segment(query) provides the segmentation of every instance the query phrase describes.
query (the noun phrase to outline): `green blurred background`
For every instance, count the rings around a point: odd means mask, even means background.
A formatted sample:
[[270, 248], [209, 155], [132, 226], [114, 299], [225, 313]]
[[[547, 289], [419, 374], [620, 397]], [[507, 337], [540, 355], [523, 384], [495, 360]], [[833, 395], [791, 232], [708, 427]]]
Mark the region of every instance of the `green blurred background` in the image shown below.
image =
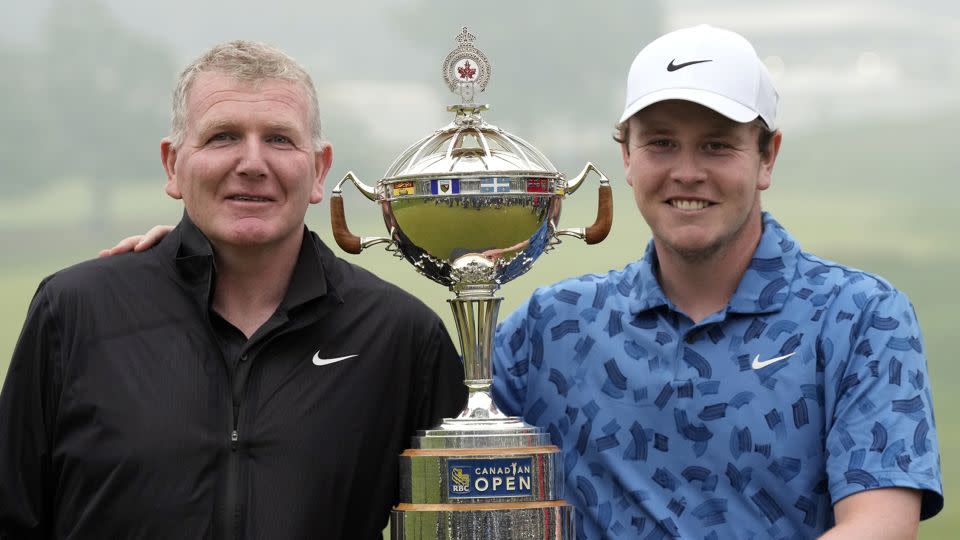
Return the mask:
[[[484, 118], [533, 143], [570, 177], [592, 160], [611, 178], [616, 200], [613, 232], [604, 244], [589, 247], [570, 239], [542, 258], [531, 272], [502, 288], [505, 315], [537, 286], [573, 275], [617, 268], [640, 256], [649, 236], [622, 178], [618, 149], [609, 136], [623, 100], [623, 80], [638, 48], [663, 31], [704, 21], [740, 31], [752, 40], [770, 68], [781, 95], [783, 146], [764, 205], [809, 251], [886, 277], [911, 297], [923, 326], [934, 396], [947, 502], [942, 514], [921, 526], [922, 539], [954, 538], [960, 516], [949, 495], [960, 478], [960, 466], [952, 460], [960, 446], [960, 368], [951, 362], [952, 316], [960, 302], [954, 276], [960, 255], [956, 249], [960, 160], [955, 141], [960, 113], [960, 8], [947, 1], [777, 3], [742, 0], [716, 4], [702, 1], [572, 3], [491, 1], [466, 7], [413, 0], [388, 0], [335, 6], [279, 0], [269, 9], [249, 0], [206, 2], [198, 6], [182, 0], [147, 6], [115, 0], [44, 0], [5, 6], [0, 26], [0, 248], [0, 374], [3, 378], [32, 294], [41, 278], [153, 224], [176, 222], [182, 208], [165, 197], [158, 148], [167, 127], [169, 95], [178, 68], [215, 42], [236, 38], [265, 40], [284, 48], [308, 67], [318, 87], [326, 135], [336, 150], [328, 188], [350, 169], [371, 185], [406, 146], [449, 121], [444, 106], [456, 100], [444, 88], [439, 68], [462, 24], [468, 25], [495, 68], [483, 101], [493, 105]], [[403, 286], [435, 308], [452, 328], [444, 289], [416, 275], [412, 267], [377, 248], [349, 259]], [[383, 233], [376, 207], [347, 187], [347, 218], [354, 233], [372, 237]], [[586, 186], [565, 202], [562, 226], [587, 226], [596, 211], [596, 191]], [[332, 245], [327, 203], [311, 208], [307, 223]]]

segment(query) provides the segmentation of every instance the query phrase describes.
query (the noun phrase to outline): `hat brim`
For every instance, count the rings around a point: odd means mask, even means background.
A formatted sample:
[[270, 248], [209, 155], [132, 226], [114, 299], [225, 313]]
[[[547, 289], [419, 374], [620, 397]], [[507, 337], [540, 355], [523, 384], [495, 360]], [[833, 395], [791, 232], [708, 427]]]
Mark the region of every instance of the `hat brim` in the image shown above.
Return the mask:
[[625, 108], [619, 122], [624, 122], [639, 111], [655, 103], [670, 100], [681, 100], [693, 102], [713, 110], [730, 119], [740, 123], [750, 122], [760, 116], [758, 112], [749, 108], [738, 102], [711, 92], [697, 89], [683, 88], [672, 88], [660, 90], [647, 94], [636, 100]]

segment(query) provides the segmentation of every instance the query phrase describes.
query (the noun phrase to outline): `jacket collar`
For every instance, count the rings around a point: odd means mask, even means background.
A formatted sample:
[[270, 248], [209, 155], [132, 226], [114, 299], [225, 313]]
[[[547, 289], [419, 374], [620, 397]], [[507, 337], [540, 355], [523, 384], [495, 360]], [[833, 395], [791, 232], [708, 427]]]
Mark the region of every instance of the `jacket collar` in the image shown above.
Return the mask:
[[[216, 275], [216, 266], [212, 244], [184, 211], [181, 222], [163, 239], [158, 247], [161, 257], [170, 263], [185, 287], [198, 302], [209, 307]], [[336, 293], [335, 286], [341, 282], [341, 274], [335, 265], [336, 258], [316, 235], [304, 227], [303, 240], [287, 291], [278, 309], [288, 311], [332, 292], [339, 302], [343, 299]]]

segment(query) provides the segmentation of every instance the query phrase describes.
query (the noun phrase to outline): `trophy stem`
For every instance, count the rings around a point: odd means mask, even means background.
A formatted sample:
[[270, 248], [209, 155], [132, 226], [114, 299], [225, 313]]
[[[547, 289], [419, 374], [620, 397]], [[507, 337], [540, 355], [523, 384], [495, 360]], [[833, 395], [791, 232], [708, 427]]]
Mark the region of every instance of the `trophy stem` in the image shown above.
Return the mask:
[[502, 298], [489, 296], [471, 296], [448, 300], [451, 306], [462, 351], [466, 386], [469, 392], [467, 405], [457, 419], [503, 419], [507, 418], [495, 405], [491, 396], [493, 338], [496, 327], [499, 308]]

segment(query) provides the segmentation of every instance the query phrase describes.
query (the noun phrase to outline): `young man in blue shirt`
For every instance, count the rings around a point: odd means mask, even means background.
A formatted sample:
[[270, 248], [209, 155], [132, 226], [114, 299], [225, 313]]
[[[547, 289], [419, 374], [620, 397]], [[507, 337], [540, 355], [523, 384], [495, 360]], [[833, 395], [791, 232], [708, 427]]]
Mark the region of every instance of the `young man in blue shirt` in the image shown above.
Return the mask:
[[620, 270], [574, 278], [540, 289], [497, 329], [494, 394], [503, 411], [547, 429], [565, 455], [566, 497], [577, 506], [578, 536], [589, 538], [902, 538], [915, 536], [919, 521], [938, 513], [943, 504], [936, 433], [921, 332], [910, 300], [882, 278], [807, 254], [773, 217], [761, 210], [760, 193], [769, 187], [782, 136], [776, 125], [777, 94], [768, 73], [749, 42], [732, 32], [702, 25], [669, 33], [640, 51], [629, 72], [626, 107], [617, 129], [627, 181], [654, 236], [641, 259]]

